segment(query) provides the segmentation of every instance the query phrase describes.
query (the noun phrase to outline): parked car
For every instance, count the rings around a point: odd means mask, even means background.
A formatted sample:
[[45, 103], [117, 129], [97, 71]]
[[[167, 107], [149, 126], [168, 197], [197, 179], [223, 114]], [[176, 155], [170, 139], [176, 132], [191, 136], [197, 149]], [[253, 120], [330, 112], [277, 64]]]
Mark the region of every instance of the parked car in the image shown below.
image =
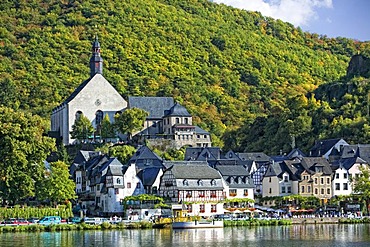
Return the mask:
[[38, 224], [45, 225], [56, 224], [60, 224], [61, 222], [61, 217], [59, 216], [46, 216], [42, 218], [41, 218], [38, 223]]
[[32, 217], [28, 219], [28, 222], [33, 223], [39, 223], [37, 222], [41, 219], [34, 217]]
[[78, 217], [70, 217], [69, 220], [70, 223], [81, 223], [82, 222], [82, 218]]
[[97, 218], [99, 217], [94, 218], [90, 218], [86, 217], [83, 220], [83, 222], [87, 224], [98, 225], [103, 223], [104, 221], [104, 219], [102, 218]]

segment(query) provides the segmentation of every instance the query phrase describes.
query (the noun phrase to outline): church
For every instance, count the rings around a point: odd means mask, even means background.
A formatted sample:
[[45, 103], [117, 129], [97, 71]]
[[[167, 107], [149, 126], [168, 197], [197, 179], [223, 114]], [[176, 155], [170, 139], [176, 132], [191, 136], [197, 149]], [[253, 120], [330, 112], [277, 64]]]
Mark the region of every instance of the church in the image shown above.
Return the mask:
[[[103, 76], [103, 60], [101, 56], [100, 44], [96, 36], [92, 46], [92, 55], [90, 59], [90, 78], [80, 84], [72, 94], [62, 103], [52, 110], [51, 119], [51, 133], [61, 143], [65, 145], [75, 144], [76, 140], [71, 138], [72, 127], [78, 117], [82, 114], [90, 120], [95, 130], [98, 130], [104, 117], [108, 115], [111, 123], [113, 123], [115, 114], [119, 114], [128, 109], [136, 107], [147, 111], [149, 114], [141, 131], [134, 134], [135, 139], [141, 142], [147, 141], [157, 143], [166, 142], [170, 147], [177, 148], [181, 148], [182, 146], [203, 147], [211, 147], [211, 138], [210, 133], [196, 126], [192, 125], [192, 117], [185, 107], [174, 101], [173, 97], [137, 97], [129, 96], [127, 102]], [[117, 138], [112, 139], [113, 142], [118, 141], [125, 141], [125, 136], [121, 133], [117, 133]], [[97, 134], [88, 138], [90, 142], [95, 142], [100, 141]]]

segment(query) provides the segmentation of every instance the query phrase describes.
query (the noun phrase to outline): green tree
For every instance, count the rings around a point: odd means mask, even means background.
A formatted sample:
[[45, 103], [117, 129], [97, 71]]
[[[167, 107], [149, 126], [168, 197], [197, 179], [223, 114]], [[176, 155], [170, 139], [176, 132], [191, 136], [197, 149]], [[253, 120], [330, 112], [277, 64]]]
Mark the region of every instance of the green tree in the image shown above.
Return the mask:
[[104, 141], [105, 140], [109, 138], [113, 138], [115, 135], [114, 128], [113, 124], [110, 121], [108, 114], [106, 114], [103, 119], [101, 125], [101, 137]]
[[50, 170], [45, 170], [44, 179], [38, 182], [36, 186], [37, 187], [36, 194], [37, 198], [41, 200], [48, 200], [55, 205], [59, 203], [67, 200], [76, 198], [75, 189], [75, 185], [74, 181], [70, 179], [69, 169], [66, 163], [60, 161], [50, 163]]
[[88, 139], [88, 137], [92, 135], [94, 131], [94, 127], [92, 125], [90, 121], [87, 117], [82, 114], [77, 118], [76, 118], [75, 122], [72, 126], [71, 137], [74, 139], [76, 139], [81, 142]]
[[136, 151], [135, 147], [128, 145], [115, 145], [113, 146], [109, 144], [106, 144], [94, 150], [99, 151], [100, 151], [103, 153], [107, 154], [111, 157], [116, 157], [122, 164], [126, 164], [135, 152]]
[[126, 133], [128, 137], [128, 140], [131, 140], [132, 136], [133, 133], [142, 129], [146, 118], [149, 114], [144, 110], [137, 108], [126, 109], [122, 114], [116, 114], [115, 117], [115, 121], [114, 125], [117, 131], [118, 131], [124, 134]]
[[354, 193], [358, 195], [361, 201], [365, 202], [367, 213], [368, 214], [369, 214], [370, 194], [370, 168], [368, 167], [361, 166], [360, 168], [361, 174], [360, 176], [356, 176], [353, 181], [353, 185], [354, 185], [353, 189]]
[[35, 183], [43, 179], [44, 161], [51, 152], [55, 150], [55, 144], [54, 139], [44, 136], [46, 125], [39, 116], [12, 110], [12, 109], [0, 106], [0, 196], [3, 204], [14, 204], [21, 200], [35, 195]]

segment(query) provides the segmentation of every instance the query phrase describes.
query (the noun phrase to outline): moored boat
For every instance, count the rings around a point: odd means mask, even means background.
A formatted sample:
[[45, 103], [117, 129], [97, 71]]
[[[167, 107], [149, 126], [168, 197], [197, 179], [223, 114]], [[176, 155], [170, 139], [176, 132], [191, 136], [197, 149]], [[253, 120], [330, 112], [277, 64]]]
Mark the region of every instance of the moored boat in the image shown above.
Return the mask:
[[183, 229], [202, 228], [220, 228], [224, 227], [223, 221], [221, 220], [204, 221], [202, 220], [197, 220], [193, 221], [183, 221], [185, 222], [179, 221], [174, 221], [172, 224], [172, 228], [175, 229]]

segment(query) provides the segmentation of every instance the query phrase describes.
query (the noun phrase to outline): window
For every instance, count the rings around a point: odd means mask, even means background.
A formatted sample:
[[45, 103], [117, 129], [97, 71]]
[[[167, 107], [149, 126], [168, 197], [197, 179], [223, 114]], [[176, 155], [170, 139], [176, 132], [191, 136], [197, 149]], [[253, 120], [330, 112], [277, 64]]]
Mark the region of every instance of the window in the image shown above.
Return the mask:
[[321, 180], [321, 184], [323, 185], [324, 183], [324, 178], [319, 179]]
[[234, 197], [238, 194], [237, 193], [236, 189], [230, 189], [229, 192], [229, 196]]
[[188, 124], [188, 118], [184, 118], [184, 123], [187, 124]]
[[131, 187], [131, 183], [129, 181], [127, 184], [127, 188], [130, 189]]
[[318, 194], [318, 188], [315, 188], [315, 194]]
[[212, 204], [211, 207], [211, 211], [212, 213], [216, 213], [217, 211], [217, 205], [216, 204]]
[[307, 186], [307, 193], [311, 193], [311, 186]]
[[80, 111], [77, 111], [75, 115], [75, 119], [77, 120], [81, 118], [80, 117], [84, 114]]
[[284, 182], [288, 182], [289, 180], [289, 176], [284, 176]]
[[271, 195], [272, 192], [272, 188], [269, 188], [269, 192]]
[[205, 213], [205, 205], [204, 204], [200, 204], [200, 213]]
[[100, 197], [96, 197], [96, 204], [99, 204], [100, 202]]
[[244, 196], [248, 196], [248, 189], [244, 189]]
[[180, 122], [179, 118], [176, 118], [175, 122], [176, 120], [176, 124], [179, 124]]
[[330, 184], [330, 178], [327, 178], [327, 184]]
[[198, 191], [199, 198], [200, 197], [204, 197], [205, 195], [205, 191]]
[[96, 126], [101, 126], [101, 125], [103, 118], [103, 112], [100, 110], [98, 110], [95, 114], [95, 122]]
[[321, 189], [321, 194], [323, 195], [325, 192], [324, 188]]
[[343, 183], [343, 190], [348, 190], [348, 183]]
[[336, 173], [335, 177], [337, 178], [335, 179], [339, 179], [339, 173]]
[[200, 178], [200, 180], [198, 180], [198, 186], [203, 186], [203, 182]]
[[287, 189], [287, 193], [291, 193], [291, 186], [288, 186]]
[[157, 186], [153, 186], [152, 189], [152, 194], [157, 194], [158, 192]]
[[114, 192], [117, 196], [119, 194], [119, 190], [120, 189], [116, 188], [115, 187]]
[[301, 186], [301, 193], [305, 193], [305, 187], [303, 186]]
[[96, 188], [97, 186], [96, 190], [99, 191], [100, 191], [100, 184], [97, 184]]
[[330, 195], [331, 193], [330, 188], [327, 188], [327, 195]]
[[210, 191], [210, 197], [212, 198], [216, 198], [217, 196], [217, 195], [216, 191]]
[[286, 193], [286, 187], [284, 186], [282, 186], [282, 193]]
[[340, 190], [340, 183], [335, 183], [335, 190]]
[[120, 178], [117, 178], [116, 181], [117, 184], [121, 184], [121, 182]]
[[192, 192], [191, 191], [187, 191], [186, 194], [187, 199], [188, 198], [192, 197]]
[[188, 180], [184, 179], [186, 180], [183, 180], [183, 186], [188, 186], [189, 184], [188, 185]]
[[317, 183], [318, 185], [318, 178], [316, 178], [314, 180], [316, 185]]
[[211, 181], [211, 186], [216, 186], [216, 182], [213, 178]]
[[136, 186], [136, 189], [140, 189], [141, 187], [141, 185], [139, 181]]
[[343, 174], [344, 179], [347, 179], [348, 178], [348, 174], [346, 173]]
[[187, 207], [187, 211], [188, 213], [192, 213], [193, 208], [192, 210], [192, 204], [188, 204]]

